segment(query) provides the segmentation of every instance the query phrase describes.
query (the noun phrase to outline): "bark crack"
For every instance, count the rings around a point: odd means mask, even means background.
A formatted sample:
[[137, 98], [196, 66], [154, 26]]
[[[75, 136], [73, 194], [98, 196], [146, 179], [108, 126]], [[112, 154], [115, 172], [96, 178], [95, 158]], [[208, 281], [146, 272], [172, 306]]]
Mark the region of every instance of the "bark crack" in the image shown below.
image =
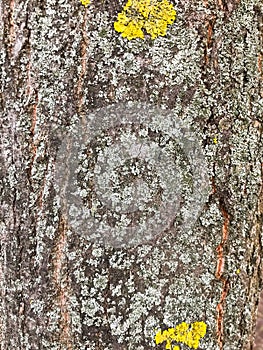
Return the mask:
[[58, 299], [59, 307], [61, 315], [60, 330], [60, 344], [63, 344], [67, 350], [72, 350], [71, 323], [71, 319], [69, 310], [67, 305], [68, 301], [68, 280], [63, 279], [63, 268], [65, 257], [65, 250], [67, 242], [66, 231], [66, 220], [62, 217], [60, 222], [59, 229], [59, 235], [53, 264], [54, 268], [54, 278], [56, 287], [58, 291]]
[[87, 49], [89, 41], [86, 31], [88, 9], [85, 9], [84, 17], [81, 30], [82, 34], [82, 39], [80, 47], [80, 54], [81, 68], [78, 80], [76, 92], [77, 98], [77, 110], [80, 116], [82, 116], [83, 112], [84, 99], [83, 88], [84, 79], [86, 71], [87, 59]]
[[5, 36], [6, 38], [7, 53], [8, 53], [10, 59], [12, 56], [13, 46], [15, 39], [15, 26], [13, 14], [14, 14], [15, 1], [13, 0], [11, 0], [9, 1], [8, 12], [3, 14], [5, 18], [6, 16], [7, 20], [5, 31], [7, 35]]
[[220, 350], [224, 349], [223, 348], [224, 332], [223, 324], [224, 318], [224, 304], [228, 293], [229, 287], [229, 279], [224, 276], [225, 259], [224, 254], [224, 247], [228, 239], [229, 234], [229, 230], [230, 218], [228, 213], [225, 208], [221, 204], [221, 210], [224, 220], [222, 228], [222, 238], [220, 243], [216, 249], [217, 253], [217, 264], [216, 271], [215, 275], [216, 279], [222, 283], [222, 290], [220, 300], [216, 308], [217, 314], [217, 318], [216, 322], [217, 326], [217, 337], [218, 343]]

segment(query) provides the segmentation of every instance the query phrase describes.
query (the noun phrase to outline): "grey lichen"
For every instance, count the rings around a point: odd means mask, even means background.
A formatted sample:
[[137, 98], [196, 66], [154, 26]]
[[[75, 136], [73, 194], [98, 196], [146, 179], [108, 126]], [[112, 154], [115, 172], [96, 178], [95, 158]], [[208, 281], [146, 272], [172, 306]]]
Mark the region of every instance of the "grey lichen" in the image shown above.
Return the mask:
[[[217, 262], [216, 248], [221, 243], [223, 223], [222, 206], [230, 213], [229, 238], [224, 248], [225, 262], [224, 274], [229, 278], [230, 287], [224, 307], [224, 350], [244, 349], [253, 325], [252, 316], [256, 302], [253, 296], [258, 288], [259, 244], [257, 222], [258, 196], [261, 179], [262, 147], [262, 97], [259, 93], [259, 71], [257, 59], [262, 44], [257, 12], [263, 11], [260, 1], [243, 0], [227, 14], [210, 1], [207, 7], [204, 1], [174, 1], [178, 18], [165, 37], [150, 41], [135, 40], [128, 42], [115, 32], [112, 25], [118, 9], [101, 1], [88, 10], [86, 23], [83, 9], [77, 1], [46, 1], [30, 9], [16, 3], [13, 15], [16, 30], [14, 57], [9, 61], [7, 44], [1, 52], [4, 86], [7, 90], [3, 104], [7, 113], [3, 118], [4, 131], [3, 135], [4, 179], [1, 183], [3, 216], [1, 227], [3, 242], [3, 253], [1, 257], [1, 285], [2, 295], [1, 310], [2, 348], [73, 349], [146, 349], [155, 347], [154, 336], [156, 329], [172, 326], [183, 321], [204, 320], [208, 326], [207, 336], [202, 340], [201, 347], [210, 350], [219, 349], [216, 336], [216, 308], [221, 298], [222, 284], [215, 277]], [[173, 227], [154, 241], [125, 249], [100, 246], [69, 227], [61, 225], [61, 203], [54, 193], [52, 178], [56, 150], [59, 146], [52, 139], [61, 128], [71, 130], [83, 114], [87, 115], [94, 109], [131, 100], [149, 102], [170, 110], [190, 125], [203, 144], [210, 180], [211, 192], [194, 228], [179, 233]], [[83, 104], [81, 112], [76, 91], [83, 67], [81, 43], [86, 40], [86, 66], [83, 79]], [[215, 17], [211, 44], [207, 44], [208, 24]], [[1, 45], [4, 41], [2, 21], [0, 21]], [[24, 307], [18, 308], [17, 299], [23, 299]], [[211, 141], [217, 135], [217, 145]], [[205, 64], [204, 51], [209, 59]], [[58, 274], [54, 278], [54, 265]]]

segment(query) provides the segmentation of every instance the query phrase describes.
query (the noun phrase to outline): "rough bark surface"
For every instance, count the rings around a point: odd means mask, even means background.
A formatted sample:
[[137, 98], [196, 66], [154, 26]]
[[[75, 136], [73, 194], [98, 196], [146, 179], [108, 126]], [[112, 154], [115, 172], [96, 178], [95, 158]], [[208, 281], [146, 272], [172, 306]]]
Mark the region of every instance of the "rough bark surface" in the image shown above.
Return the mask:
[[256, 330], [255, 339], [254, 343], [253, 350], [258, 350], [262, 349], [263, 343], [263, 292], [261, 292], [260, 299], [259, 307], [258, 308], [257, 319]]
[[[127, 41], [114, 31], [113, 24], [126, 1], [93, 1], [86, 9], [77, 1], [2, 0], [0, 6], [1, 87], [1, 187], [1, 261], [0, 276], [1, 308], [0, 317], [1, 349], [132, 349], [164, 349], [164, 344], [155, 346], [154, 337], [156, 330], [174, 326], [181, 322], [205, 321], [208, 333], [200, 343], [200, 350], [252, 350], [257, 306], [261, 286], [263, 193], [262, 140], [263, 91], [262, 84], [263, 33], [263, 10], [261, 0], [213, 0], [173, 1], [177, 14], [176, 23], [169, 28], [166, 38]], [[94, 110], [130, 101], [143, 102], [169, 110], [193, 129], [201, 143], [207, 165], [210, 191], [201, 213], [194, 226], [185, 231], [178, 231], [172, 226], [154, 239], [134, 247], [114, 248], [89, 239], [88, 235], [72, 230], [61, 206], [54, 184], [57, 153], [62, 141], [61, 132], [72, 128]]]

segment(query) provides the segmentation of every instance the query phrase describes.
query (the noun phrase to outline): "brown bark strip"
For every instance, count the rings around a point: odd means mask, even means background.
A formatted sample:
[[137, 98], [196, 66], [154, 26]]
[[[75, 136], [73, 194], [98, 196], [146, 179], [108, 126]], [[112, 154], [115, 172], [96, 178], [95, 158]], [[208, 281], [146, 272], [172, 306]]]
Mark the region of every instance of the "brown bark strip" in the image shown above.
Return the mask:
[[[46, 182], [47, 176], [49, 169], [49, 164], [50, 163], [46, 164], [45, 174], [43, 179], [43, 183], [39, 192], [38, 203], [40, 210], [43, 209], [43, 199], [44, 191], [46, 186]], [[46, 152], [46, 147], [45, 150]]]
[[[29, 104], [32, 94], [33, 90], [34, 90], [32, 85], [31, 72], [32, 63], [31, 56], [31, 48], [30, 41], [31, 39], [29, 34], [28, 39], [28, 47], [29, 45], [28, 52], [28, 59], [29, 59], [28, 63], [26, 67], [27, 73], [27, 81], [26, 90], [27, 100], [25, 104], [26, 106]], [[32, 133], [32, 130], [31, 131]]]
[[[30, 166], [29, 172], [29, 176], [31, 179], [32, 169], [36, 155], [37, 147], [37, 145], [34, 139], [35, 137], [35, 130], [37, 119], [37, 111], [39, 100], [38, 95], [38, 91], [35, 91], [35, 101], [31, 108], [30, 112], [32, 117], [31, 122], [31, 126], [30, 130], [32, 137], [32, 160]], [[25, 103], [25, 106], [29, 105], [32, 94], [34, 90], [32, 83], [31, 75], [31, 71], [32, 63], [31, 56], [30, 35], [28, 40], [29, 44], [28, 54], [29, 60], [26, 68], [27, 70], [27, 76], [26, 91], [27, 99]]]
[[78, 80], [76, 92], [77, 98], [77, 109], [79, 114], [81, 115], [82, 113], [84, 101], [83, 98], [83, 84], [86, 70], [87, 58], [87, 49], [89, 40], [87, 36], [86, 31], [87, 17], [88, 9], [86, 8], [85, 10], [83, 23], [82, 24], [82, 38], [83, 38], [81, 42], [81, 53], [80, 51], [81, 57], [80, 56], [81, 64], [81, 69]]
[[[259, 214], [261, 217], [262, 219], [263, 217], [263, 163], [261, 163], [261, 180], [262, 180], [261, 184], [261, 188], [258, 202]], [[263, 133], [263, 128], [261, 127], [260, 135], [260, 139], [262, 137]], [[261, 225], [263, 226], [263, 222]]]
[[15, 38], [15, 30], [14, 17], [13, 17], [15, 5], [15, 0], [10, 0], [9, 3], [8, 9], [8, 13], [4, 13], [4, 19], [6, 16], [7, 20], [7, 25], [6, 23], [7, 28], [5, 30], [7, 34], [6, 37], [6, 45], [7, 43], [9, 57], [13, 56], [12, 55], [12, 51]]
[[257, 62], [257, 66], [260, 77], [259, 75], [260, 92], [260, 94], [263, 98], [263, 91], [262, 86], [263, 78], [262, 63], [262, 58], [263, 56], [260, 52], [258, 55]]
[[217, 337], [220, 350], [224, 349], [223, 348], [223, 337], [224, 333], [223, 322], [224, 309], [223, 308], [225, 300], [226, 299], [229, 288], [229, 282], [227, 278], [221, 277], [220, 280], [221, 282], [222, 280], [223, 288], [221, 295], [220, 301], [217, 306], [216, 308], [217, 314]]
[[1, 307], [1, 311], [4, 316], [5, 317], [0, 318], [0, 348], [5, 350], [6, 346], [6, 335], [7, 333], [6, 328], [7, 320], [7, 315], [5, 315], [6, 311], [6, 299], [7, 291], [6, 282], [6, 278], [7, 272], [6, 274], [7, 267], [6, 240], [3, 236], [4, 236], [1, 231], [1, 250], [2, 258], [0, 261], [0, 293]]
[[32, 117], [31, 132], [34, 138], [35, 133], [35, 129], [37, 117], [37, 113], [38, 101], [38, 94], [36, 91], [36, 101], [34, 105], [33, 104], [32, 113]]
[[222, 214], [224, 219], [222, 230], [222, 238], [221, 242], [216, 249], [217, 253], [217, 266], [215, 276], [217, 280], [221, 281], [223, 287], [220, 300], [218, 304], [216, 309], [217, 313], [217, 321], [216, 319], [217, 327], [217, 337], [220, 350], [224, 349], [223, 348], [223, 337], [224, 333], [223, 324], [223, 317], [224, 311], [223, 307], [229, 288], [229, 283], [228, 279], [223, 276], [224, 270], [225, 261], [224, 254], [224, 246], [227, 241], [229, 233], [229, 226], [230, 220], [229, 215], [225, 209], [225, 208], [221, 207]]
[[30, 163], [29, 170], [29, 178], [31, 182], [31, 180], [32, 170], [36, 155], [37, 149], [37, 144], [35, 140], [35, 129], [37, 120], [37, 116], [38, 98], [38, 94], [36, 91], [36, 96], [34, 105], [32, 107], [32, 112], [31, 110], [32, 118], [31, 127], [30, 129], [32, 137], [31, 151], [32, 153], [32, 159]]
[[263, 290], [260, 295], [259, 307], [258, 310], [257, 323], [255, 336], [255, 340], [253, 350], [262, 350], [263, 344]]
[[207, 32], [205, 48], [205, 52], [204, 54], [205, 60], [205, 64], [208, 65], [209, 63], [209, 50], [212, 46], [212, 41], [213, 41], [212, 37], [213, 35], [214, 27], [216, 20], [216, 15], [214, 15], [206, 22]]
[[261, 76], [262, 76], [262, 54], [260, 53], [259, 52], [257, 61], [258, 69], [258, 70]]
[[219, 6], [221, 10], [225, 10], [225, 5], [224, 1], [220, 0], [217, 1]]
[[218, 0], [217, 3], [217, 4], [221, 10], [227, 13], [228, 15], [232, 13], [235, 8], [237, 7], [240, 2], [240, 0]]
[[217, 190], [216, 189], [215, 179], [214, 175], [211, 179], [212, 187], [212, 194], [215, 194]]
[[66, 234], [66, 220], [62, 217], [59, 227], [59, 233], [58, 242], [56, 247], [55, 256], [53, 264], [54, 268], [54, 278], [56, 287], [58, 291], [58, 301], [60, 308], [61, 313], [60, 334], [60, 344], [63, 345], [63, 349], [72, 350], [71, 328], [70, 326], [71, 322], [70, 315], [67, 305], [68, 297], [67, 283], [63, 280], [63, 273], [62, 273], [65, 256], [65, 249], [67, 241]]

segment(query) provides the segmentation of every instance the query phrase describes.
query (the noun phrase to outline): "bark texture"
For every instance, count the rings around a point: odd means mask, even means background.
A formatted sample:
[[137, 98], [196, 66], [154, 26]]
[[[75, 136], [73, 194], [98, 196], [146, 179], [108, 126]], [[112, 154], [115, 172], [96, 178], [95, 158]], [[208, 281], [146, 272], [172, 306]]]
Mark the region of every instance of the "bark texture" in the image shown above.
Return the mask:
[[[200, 350], [252, 350], [257, 306], [261, 285], [263, 192], [262, 141], [263, 89], [262, 85], [263, 33], [263, 9], [261, 0], [214, 0], [172, 1], [178, 17], [164, 38], [127, 41], [114, 31], [113, 24], [126, 1], [94, 1], [86, 8], [76, 0], [28, 0], [24, 1], [2, 0], [0, 4], [1, 90], [1, 170], [0, 196], [1, 206], [0, 315], [1, 349], [64, 349], [137, 349], [164, 349], [164, 344], [156, 345], [153, 338], [157, 330], [172, 327], [181, 322], [205, 321], [208, 333], [200, 343]], [[193, 228], [179, 231], [172, 225], [161, 234], [137, 246], [120, 248], [108, 247], [73, 229], [63, 213], [54, 182], [57, 154], [63, 140], [62, 131], [69, 131], [94, 110], [130, 101], [148, 103], [168, 110], [190, 126], [201, 143], [208, 169], [209, 195]], [[174, 224], [180, 219], [173, 217]]]
[[253, 350], [259, 350], [262, 348], [263, 344], [263, 292], [261, 292], [260, 299], [259, 308], [258, 306], [257, 320], [256, 329], [255, 340]]

